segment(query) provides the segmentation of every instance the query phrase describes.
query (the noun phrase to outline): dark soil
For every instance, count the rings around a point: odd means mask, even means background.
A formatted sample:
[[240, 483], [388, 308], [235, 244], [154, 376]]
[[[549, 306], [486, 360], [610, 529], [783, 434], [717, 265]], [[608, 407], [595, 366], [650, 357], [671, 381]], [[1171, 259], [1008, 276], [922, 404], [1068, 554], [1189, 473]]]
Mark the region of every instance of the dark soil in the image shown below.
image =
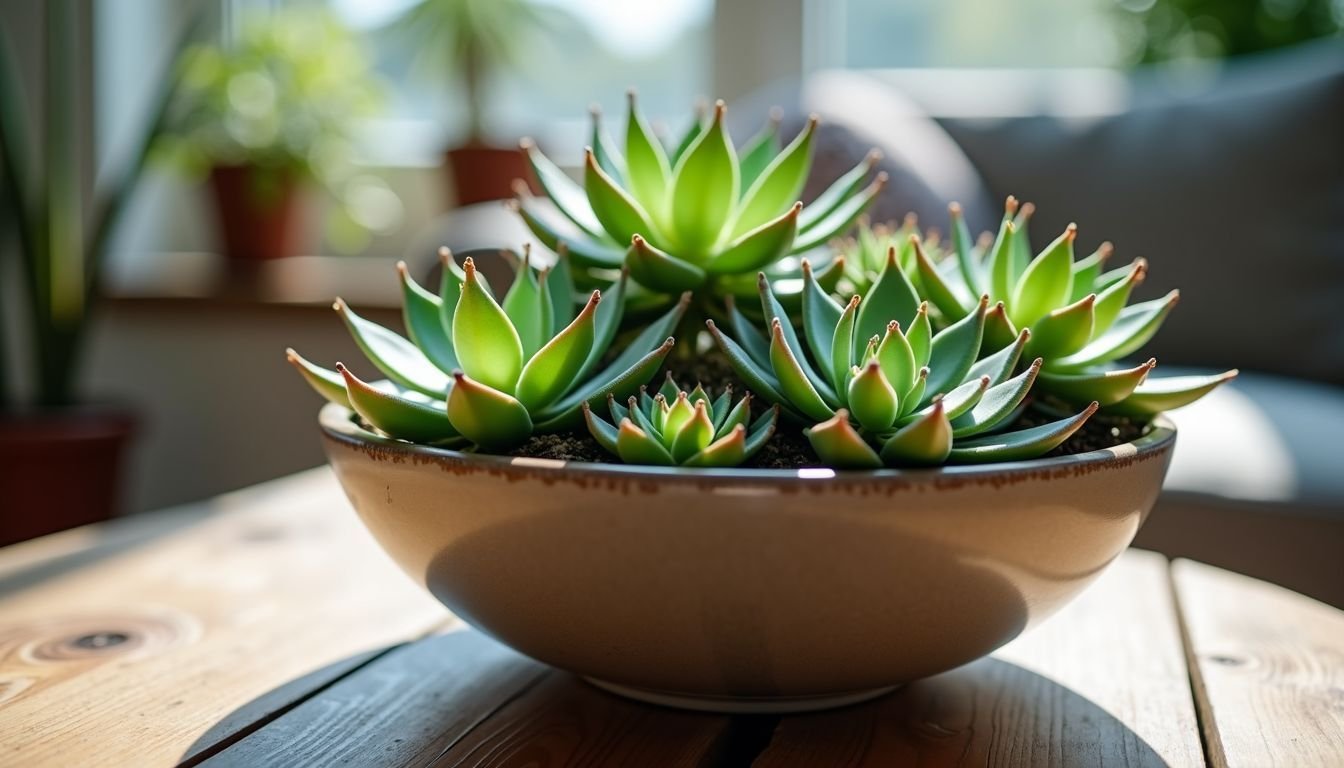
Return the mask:
[[567, 461], [602, 462], [620, 462], [617, 458], [605, 451], [587, 432], [536, 435], [510, 453], [511, 456], [551, 459]]

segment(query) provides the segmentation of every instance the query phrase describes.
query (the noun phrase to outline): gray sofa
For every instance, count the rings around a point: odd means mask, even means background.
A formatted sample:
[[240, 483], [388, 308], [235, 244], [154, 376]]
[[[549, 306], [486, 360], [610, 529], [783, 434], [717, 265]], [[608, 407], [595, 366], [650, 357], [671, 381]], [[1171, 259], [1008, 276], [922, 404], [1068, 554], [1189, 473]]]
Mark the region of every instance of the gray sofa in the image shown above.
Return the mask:
[[1182, 287], [1182, 302], [1150, 348], [1164, 373], [1181, 366], [1243, 369], [1240, 380], [1174, 416], [1181, 431], [1175, 462], [1157, 509], [1137, 538], [1136, 545], [1241, 571], [1344, 607], [1344, 287], [1344, 45], [1329, 42], [1234, 62], [1217, 71], [1181, 72], [1154, 70], [1128, 76], [1101, 72], [825, 72], [798, 84], [768, 87], [734, 113], [758, 116], [768, 104], [785, 104], [793, 130], [810, 110], [824, 115], [815, 179], [820, 186], [857, 161], [871, 145], [885, 150], [884, 168], [893, 178], [874, 215], [895, 218], [914, 210], [929, 225], [945, 227], [947, 200], [960, 200], [973, 224], [987, 228], [997, 220], [1004, 197], [1011, 193], [1038, 206], [1032, 233], [1041, 240], [1076, 220], [1084, 250], [1111, 239], [1119, 264], [1141, 255], [1149, 260], [1148, 295]]

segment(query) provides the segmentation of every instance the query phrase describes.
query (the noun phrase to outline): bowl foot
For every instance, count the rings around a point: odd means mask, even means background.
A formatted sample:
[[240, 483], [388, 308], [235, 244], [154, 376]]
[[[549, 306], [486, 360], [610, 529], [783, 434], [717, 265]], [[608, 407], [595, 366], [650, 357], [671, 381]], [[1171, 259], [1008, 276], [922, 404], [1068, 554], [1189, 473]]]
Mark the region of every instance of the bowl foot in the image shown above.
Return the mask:
[[584, 678], [592, 685], [612, 693], [641, 702], [682, 709], [733, 714], [779, 714], [804, 712], [828, 709], [852, 705], [882, 696], [895, 690], [899, 685], [833, 695], [789, 697], [755, 697], [747, 698], [698, 696], [644, 689], [617, 684], [591, 678]]

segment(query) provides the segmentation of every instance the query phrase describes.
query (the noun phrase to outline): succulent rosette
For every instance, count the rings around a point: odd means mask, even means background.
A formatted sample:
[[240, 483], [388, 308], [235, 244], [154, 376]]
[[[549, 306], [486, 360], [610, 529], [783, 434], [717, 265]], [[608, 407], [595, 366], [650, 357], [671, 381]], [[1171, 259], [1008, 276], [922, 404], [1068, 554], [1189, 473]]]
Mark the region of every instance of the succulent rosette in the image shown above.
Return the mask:
[[1069, 417], [1028, 429], [1005, 431], [1020, 414], [1041, 366], [1039, 359], [1013, 375], [1032, 334], [1024, 330], [1013, 342], [985, 358], [980, 355], [987, 316], [987, 298], [959, 320], [934, 333], [928, 303], [921, 300], [900, 266], [895, 248], [890, 248], [885, 266], [866, 296], [855, 296], [843, 307], [820, 287], [805, 263], [801, 333], [797, 332], [764, 276], [758, 282], [763, 314], [768, 322], [768, 334], [762, 334], [742, 313], [730, 311], [731, 336], [709, 321], [710, 332], [740, 377], [797, 422], [814, 425], [804, 431], [820, 459], [829, 466], [847, 468], [922, 466], [1029, 459], [1048, 453], [1074, 433], [1096, 411], [1096, 402]]
[[441, 252], [442, 280], [438, 296], [415, 283], [404, 264], [397, 265], [403, 290], [403, 317], [410, 339], [360, 316], [339, 299], [334, 304], [361, 350], [387, 380], [368, 383], [339, 362], [334, 371], [312, 364], [290, 349], [287, 356], [313, 388], [326, 399], [350, 408], [371, 426], [391, 437], [419, 443], [468, 444], [484, 450], [501, 451], [516, 447], [533, 434], [575, 429], [582, 424], [582, 407], [604, 403], [608, 396], [628, 397], [654, 376], [674, 344], [671, 335], [687, 305], [689, 296], [649, 324], [613, 356], [607, 355], [621, 323], [626, 277], [621, 273], [605, 292], [593, 291], [580, 308], [564, 257], [552, 267], [537, 270], [525, 253], [509, 290], [499, 302], [470, 257], [459, 268], [445, 249]]
[[530, 141], [523, 142], [537, 180], [551, 201], [547, 205], [520, 187], [516, 206], [524, 221], [545, 246], [567, 250], [577, 267], [599, 274], [624, 267], [645, 292], [669, 298], [688, 290], [707, 297], [754, 294], [754, 274], [764, 268], [780, 276], [797, 275], [797, 263], [785, 257], [820, 248], [849, 227], [885, 185], [885, 173], [869, 180], [878, 155], [872, 154], [805, 206], [798, 200], [810, 170], [817, 120], [814, 116], [794, 139], [781, 147], [775, 120], [742, 148], [735, 147], [724, 126], [725, 106], [719, 101], [708, 117], [698, 115], [681, 139], [666, 146], [656, 137], [631, 92], [623, 154], [616, 149], [595, 112], [592, 142], [584, 154], [582, 185], [571, 179]]
[[1081, 260], [1075, 256], [1076, 225], [1072, 225], [1033, 257], [1027, 227], [1034, 208], [1009, 196], [998, 232], [985, 248], [974, 246], [958, 205], [952, 204], [950, 246], [946, 255], [930, 254], [915, 234], [909, 237], [917, 291], [931, 303], [941, 324], [952, 324], [975, 312], [981, 296], [987, 296], [992, 304], [986, 316], [983, 344], [986, 354], [1010, 344], [1022, 328], [1032, 329], [1025, 357], [1042, 359], [1037, 390], [1061, 402], [1075, 404], [1096, 401], [1109, 413], [1144, 418], [1193, 402], [1237, 374], [1235, 370], [1214, 375], [1149, 378], [1157, 360], [1151, 358], [1130, 366], [1119, 362], [1142, 348], [1158, 331], [1180, 297], [1176, 289], [1157, 299], [1129, 304], [1131, 293], [1147, 276], [1147, 262], [1141, 258], [1126, 266], [1107, 270], [1105, 266], [1114, 249], [1107, 242]]
[[623, 404], [613, 395], [608, 397], [607, 407], [611, 421], [605, 421], [585, 404], [583, 408], [590, 434], [608, 451], [627, 463], [700, 467], [732, 467], [743, 463], [760, 450], [774, 433], [779, 413], [779, 406], [771, 407], [753, 421], [751, 410], [752, 395], [748, 392], [734, 403], [731, 385], [713, 399], [698, 383], [689, 393], [680, 387], [669, 372], [661, 389], [651, 396], [646, 387]]

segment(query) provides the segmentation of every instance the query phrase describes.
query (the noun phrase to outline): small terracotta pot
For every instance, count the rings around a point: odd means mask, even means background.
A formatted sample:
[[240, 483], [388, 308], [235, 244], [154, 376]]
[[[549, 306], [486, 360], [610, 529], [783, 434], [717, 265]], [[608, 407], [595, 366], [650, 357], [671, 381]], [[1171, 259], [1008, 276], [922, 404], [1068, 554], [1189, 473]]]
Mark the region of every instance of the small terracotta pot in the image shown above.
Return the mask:
[[449, 173], [450, 197], [459, 206], [513, 197], [512, 183], [517, 179], [523, 179], [535, 194], [539, 192], [525, 154], [517, 148], [505, 148], [479, 144], [471, 144], [448, 150], [445, 154], [445, 165]]
[[219, 230], [225, 255], [232, 260], [247, 262], [280, 258], [298, 254], [303, 227], [301, 196], [301, 180], [295, 171], [283, 169], [272, 169], [249, 165], [217, 166], [211, 170], [210, 180], [216, 203]]
[[380, 544], [407, 573], [468, 623], [526, 655], [581, 675], [610, 690], [649, 702], [716, 711], [775, 712], [825, 708], [862, 700], [987, 655], [1060, 608], [1096, 578], [1129, 544], [1156, 500], [1174, 445], [1175, 429], [1163, 418], [1136, 442], [1079, 455], [1003, 464], [913, 471], [751, 470], [669, 469], [474, 455], [388, 440], [360, 428], [346, 408], [329, 404], [320, 415], [327, 455], [358, 514]]
[[0, 413], [0, 515], [0, 546], [111, 518], [119, 511], [122, 486], [122, 468], [125, 449], [135, 429], [134, 414], [120, 408], [87, 406], [16, 413]]

